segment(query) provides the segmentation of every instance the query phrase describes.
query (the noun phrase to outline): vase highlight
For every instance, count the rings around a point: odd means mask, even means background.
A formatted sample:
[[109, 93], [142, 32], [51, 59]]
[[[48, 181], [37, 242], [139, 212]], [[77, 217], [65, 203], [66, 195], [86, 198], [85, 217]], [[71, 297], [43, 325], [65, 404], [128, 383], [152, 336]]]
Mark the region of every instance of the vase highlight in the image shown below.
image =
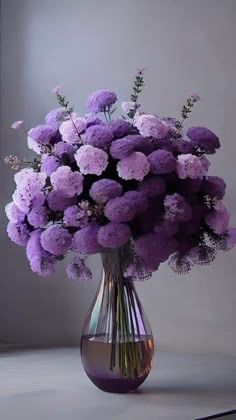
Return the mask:
[[144, 313], [133, 282], [124, 276], [125, 268], [129, 261], [129, 249], [128, 247], [108, 252], [102, 254], [103, 270], [101, 282], [97, 293], [84, 326], [81, 342], [81, 355], [82, 361], [86, 374], [95, 385], [103, 391], [121, 393], [126, 393], [136, 390], [144, 381], [147, 377], [151, 369], [154, 350], [153, 336], [148, 322]]

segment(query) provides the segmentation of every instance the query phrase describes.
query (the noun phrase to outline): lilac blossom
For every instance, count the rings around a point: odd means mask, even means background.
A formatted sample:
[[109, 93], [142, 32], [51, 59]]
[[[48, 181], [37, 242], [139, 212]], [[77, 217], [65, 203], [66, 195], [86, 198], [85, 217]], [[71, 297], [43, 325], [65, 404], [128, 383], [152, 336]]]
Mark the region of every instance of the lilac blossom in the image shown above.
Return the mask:
[[41, 244], [44, 250], [56, 256], [60, 256], [64, 254], [69, 250], [70, 250], [72, 242], [72, 238], [68, 231], [64, 228], [58, 225], [52, 225], [47, 228], [42, 232], [40, 240], [41, 240]]
[[128, 114], [136, 109], [137, 106], [135, 102], [131, 101], [126, 101], [125, 103], [125, 101], [121, 103], [121, 107], [123, 111], [127, 114]]
[[75, 144], [80, 142], [80, 134], [86, 129], [87, 125], [86, 119], [78, 117], [74, 118], [72, 116], [72, 120], [70, 119], [63, 122], [62, 123], [59, 128], [60, 133], [64, 142], [71, 144]]
[[54, 136], [55, 132], [55, 128], [45, 124], [46, 125], [39, 125], [35, 127], [30, 129], [28, 133], [29, 138], [30, 138], [44, 146], [49, 144], [52, 137]]
[[19, 132], [22, 128], [24, 124], [24, 121], [20, 120], [13, 122], [13, 125], [12, 123], [11, 128], [15, 130], [19, 130]]
[[60, 166], [56, 171], [52, 173], [50, 179], [51, 179], [51, 183], [55, 191], [59, 191], [61, 195], [68, 197], [73, 197], [74, 195], [78, 195], [82, 193], [83, 189], [83, 177], [80, 172], [76, 171], [77, 172], [73, 172], [69, 166]]
[[112, 105], [117, 101], [117, 97], [115, 93], [113, 91], [109, 90], [97, 90], [90, 95], [87, 100], [86, 105], [89, 111], [93, 113], [103, 112], [104, 111], [111, 108]]
[[208, 176], [203, 182], [202, 186], [202, 190], [211, 197], [218, 197], [216, 198], [221, 199], [224, 197], [225, 193], [226, 185], [223, 179], [217, 176]]
[[68, 207], [75, 205], [77, 201], [77, 199], [74, 195], [74, 197], [70, 197], [61, 195], [60, 191], [56, 191], [52, 190], [47, 196], [47, 201], [50, 208], [52, 210], [55, 212], [59, 211], [63, 211]]
[[90, 196], [95, 202], [100, 203], [105, 203], [109, 200], [113, 198], [117, 197], [121, 195], [123, 189], [121, 184], [116, 181], [111, 179], [103, 178], [93, 183], [89, 191]]
[[24, 222], [26, 214], [20, 210], [16, 205], [14, 202], [11, 202], [6, 205], [5, 210], [6, 215], [9, 221], [12, 223]]
[[184, 179], [188, 177], [193, 179], [202, 178], [206, 173], [206, 169], [203, 167], [202, 162], [200, 158], [194, 155], [190, 154], [182, 154], [178, 156], [177, 161], [177, 172], [180, 179]]
[[220, 149], [220, 143], [219, 139], [212, 131], [205, 127], [192, 127], [187, 130], [187, 136], [199, 147], [206, 152], [206, 153], [211, 154], [215, 153], [216, 149]]
[[76, 153], [75, 156], [76, 161], [81, 173], [85, 175], [90, 174], [101, 175], [104, 170], [105, 170], [108, 164], [108, 154], [104, 151], [90, 145], [84, 145], [79, 148]]
[[47, 174], [47, 176], [49, 176], [54, 172], [61, 166], [62, 166], [62, 163], [56, 156], [48, 154], [44, 154], [42, 157], [41, 162], [41, 171]]
[[49, 214], [48, 210], [45, 206], [38, 204], [40, 205], [33, 205], [33, 207], [27, 216], [27, 219], [31, 226], [36, 227], [34, 228], [44, 227], [48, 224], [49, 220]]
[[98, 148], [105, 149], [107, 149], [111, 144], [113, 138], [113, 134], [111, 129], [107, 126], [97, 125], [92, 125], [86, 130], [84, 138], [84, 144], [88, 144]]
[[148, 207], [148, 200], [147, 198], [142, 192], [138, 191], [134, 191], [130, 190], [125, 193], [123, 197], [127, 200], [134, 204], [136, 209], [136, 214], [138, 214], [142, 213], [146, 211]]
[[127, 134], [131, 128], [132, 126], [130, 122], [123, 119], [118, 119], [110, 122], [108, 126], [112, 133], [115, 138], [120, 138]]
[[68, 112], [66, 111], [62, 108], [55, 108], [57, 109], [53, 109], [46, 115], [45, 119], [45, 123], [50, 126], [57, 130], [60, 126], [63, 120], [70, 118], [69, 117]]
[[142, 181], [144, 177], [148, 174], [150, 167], [150, 165], [147, 158], [143, 153], [139, 152], [133, 152], [132, 154], [124, 158], [118, 162], [117, 166], [117, 170], [119, 177], [125, 180], [130, 180], [134, 179], [140, 181]]
[[175, 170], [176, 166], [176, 160], [172, 153], [166, 150], [157, 150], [148, 155], [148, 160], [150, 164], [150, 172], [156, 175], [159, 174], [165, 174], [170, 173]]
[[88, 225], [82, 228], [76, 232], [73, 238], [72, 249], [82, 254], [94, 254], [102, 251], [102, 246], [98, 243], [97, 239], [97, 235], [100, 228], [100, 225], [99, 225], [95, 223], [89, 223]]
[[60, 158], [61, 159], [66, 159], [70, 162], [74, 162], [75, 160], [74, 156], [77, 149], [76, 148], [74, 145], [61, 141], [57, 143], [56, 143], [54, 147], [54, 154]]
[[143, 114], [139, 115], [141, 114], [136, 113], [134, 118], [134, 122], [135, 128], [136, 126], [142, 136], [147, 137], [151, 137], [159, 139], [159, 138], [163, 138], [167, 135], [168, 131], [168, 128], [166, 124], [162, 122], [159, 118], [153, 115]]
[[7, 232], [10, 239], [18, 245], [22, 246], [26, 246], [28, 240], [30, 236], [30, 232], [28, 227], [26, 223], [20, 222], [15, 223], [9, 222], [7, 226]]
[[136, 210], [135, 205], [132, 201], [127, 199], [123, 196], [119, 197], [109, 200], [105, 207], [104, 212], [105, 215], [110, 221], [115, 222], [119, 222], [119, 223], [131, 221], [134, 217], [136, 213]]

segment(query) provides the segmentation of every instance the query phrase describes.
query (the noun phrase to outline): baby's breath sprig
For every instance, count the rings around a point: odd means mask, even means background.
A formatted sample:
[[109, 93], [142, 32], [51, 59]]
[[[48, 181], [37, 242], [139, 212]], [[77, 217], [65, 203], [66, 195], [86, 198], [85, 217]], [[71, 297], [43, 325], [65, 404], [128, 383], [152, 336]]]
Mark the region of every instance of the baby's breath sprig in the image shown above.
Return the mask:
[[40, 161], [35, 158], [33, 161], [26, 161], [18, 158], [17, 156], [13, 155], [8, 155], [10, 156], [6, 156], [4, 160], [5, 163], [11, 166], [11, 169], [16, 170], [22, 169], [25, 168], [32, 168], [36, 171], [38, 170], [40, 165]]

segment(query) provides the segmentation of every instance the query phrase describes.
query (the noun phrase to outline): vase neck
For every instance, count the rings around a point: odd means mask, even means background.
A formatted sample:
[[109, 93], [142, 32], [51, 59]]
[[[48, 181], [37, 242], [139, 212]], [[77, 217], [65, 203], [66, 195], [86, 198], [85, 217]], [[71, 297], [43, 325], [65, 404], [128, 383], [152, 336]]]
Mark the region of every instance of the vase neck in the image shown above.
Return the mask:
[[120, 282], [124, 283], [129, 280], [124, 276], [124, 274], [127, 268], [132, 261], [132, 254], [129, 244], [127, 246], [109, 251], [101, 253], [101, 257], [103, 266], [103, 280], [106, 282]]

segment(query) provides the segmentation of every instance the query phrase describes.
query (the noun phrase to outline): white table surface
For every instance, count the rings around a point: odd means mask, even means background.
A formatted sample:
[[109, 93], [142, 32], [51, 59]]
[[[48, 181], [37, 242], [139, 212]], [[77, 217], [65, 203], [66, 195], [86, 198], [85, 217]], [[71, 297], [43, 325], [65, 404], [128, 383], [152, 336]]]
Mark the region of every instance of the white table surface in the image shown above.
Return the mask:
[[104, 393], [96, 388], [87, 378], [81, 366], [79, 349], [67, 349], [23, 351], [4, 353], [0, 353], [0, 420], [112, 420], [125, 419], [146, 420], [173, 419], [189, 420], [236, 408], [236, 358], [230, 358], [179, 353], [170, 353], [156, 352], [156, 357], [152, 372], [138, 392], [131, 394], [121, 395]]

